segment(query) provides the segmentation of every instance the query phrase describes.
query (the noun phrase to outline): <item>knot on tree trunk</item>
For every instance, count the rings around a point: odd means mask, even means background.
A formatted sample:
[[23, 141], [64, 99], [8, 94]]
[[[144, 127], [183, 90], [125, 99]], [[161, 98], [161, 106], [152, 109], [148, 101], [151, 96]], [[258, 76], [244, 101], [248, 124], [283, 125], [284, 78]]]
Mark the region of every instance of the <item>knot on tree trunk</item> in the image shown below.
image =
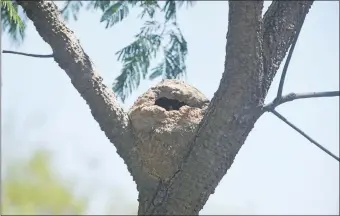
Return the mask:
[[210, 101], [197, 89], [179, 80], [164, 80], [156, 86], [149, 89], [146, 93], [139, 97], [130, 110], [129, 115], [138, 138], [137, 150], [141, 160], [141, 164], [144, 171], [157, 178], [162, 180], [166, 180], [174, 174], [177, 170], [179, 165], [187, 151], [188, 145], [195, 132], [197, 127], [200, 122]]

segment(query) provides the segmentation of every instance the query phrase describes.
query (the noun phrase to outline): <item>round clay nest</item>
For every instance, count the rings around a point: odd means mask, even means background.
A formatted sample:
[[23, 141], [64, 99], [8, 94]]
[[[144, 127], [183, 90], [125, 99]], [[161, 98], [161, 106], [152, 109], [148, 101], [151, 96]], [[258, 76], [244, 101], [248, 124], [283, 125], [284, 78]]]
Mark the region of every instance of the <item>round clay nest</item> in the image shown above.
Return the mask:
[[136, 130], [140, 130], [147, 132], [157, 130], [170, 131], [178, 129], [182, 129], [188, 126], [190, 127], [195, 126], [200, 122], [209, 103], [209, 100], [198, 90], [194, 87], [185, 83], [185, 82], [178, 80], [163, 80], [157, 85], [149, 89], [146, 93], [139, 97], [135, 103], [131, 108], [129, 114], [133, 125]]

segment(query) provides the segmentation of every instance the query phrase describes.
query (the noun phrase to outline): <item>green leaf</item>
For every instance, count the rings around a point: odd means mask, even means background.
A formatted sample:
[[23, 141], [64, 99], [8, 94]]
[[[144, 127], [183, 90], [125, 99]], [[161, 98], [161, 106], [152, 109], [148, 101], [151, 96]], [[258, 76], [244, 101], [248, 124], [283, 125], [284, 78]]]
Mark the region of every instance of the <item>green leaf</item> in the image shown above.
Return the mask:
[[164, 67], [165, 67], [165, 63], [163, 62], [160, 63], [155, 67], [151, 70], [151, 74], [149, 75], [149, 79], [151, 80], [155, 80], [154, 79], [159, 77], [163, 75]]
[[171, 20], [175, 20], [176, 18], [176, 1], [171, 0], [167, 0], [162, 10], [163, 11], [165, 12], [165, 18], [166, 22], [170, 21]]
[[133, 72], [133, 68], [131, 68], [131, 64], [129, 65], [125, 65], [122, 70], [120, 75], [116, 78], [114, 83], [113, 84], [113, 90], [119, 98], [123, 101], [125, 100], [126, 96], [130, 94], [132, 90], [131, 85], [132, 87], [133, 80], [132, 82]]
[[190, 0], [188, 1], [177, 1], [178, 5], [179, 8], [183, 6], [184, 4], [185, 2], [186, 4], [187, 8], [190, 7], [194, 6], [196, 2], [195, 0]]
[[[170, 38], [170, 42], [164, 48], [164, 58], [162, 62], [156, 67], [152, 69], [152, 73], [149, 77], [149, 79], [154, 79], [161, 75], [165, 78], [170, 79], [177, 79], [182, 77], [186, 75], [186, 67], [185, 62], [186, 56], [188, 52], [187, 47], [187, 43], [182, 34], [179, 28], [175, 24], [175, 29], [168, 32]], [[162, 72], [161, 74], [161, 70], [163, 70]]]
[[69, 21], [69, 19], [70, 13], [76, 22], [78, 19], [79, 10], [83, 7], [83, 3], [80, 1], [69, 0], [67, 1], [66, 1], [65, 5], [61, 11], [60, 11], [65, 21]]
[[104, 11], [111, 5], [112, 1], [108, 0], [97, 0], [93, 1], [90, 1], [86, 8], [87, 10], [91, 9], [95, 10], [100, 9], [103, 11]]
[[188, 50], [187, 49], [187, 43], [181, 31], [177, 25], [175, 25], [175, 29], [176, 31], [173, 30], [169, 31], [170, 41], [169, 45], [171, 50], [175, 50], [178, 52], [183, 53], [184, 56], [187, 55]]
[[17, 3], [13, 1], [1, 1], [1, 18], [3, 31], [8, 33], [11, 37], [12, 41], [18, 45], [22, 42], [25, 36], [25, 33], [26, 25], [22, 18], [19, 16]]
[[155, 21], [147, 21], [145, 22], [143, 27], [141, 27], [141, 30], [139, 34], [137, 34], [137, 37], [141, 36], [145, 36], [149, 34], [153, 34], [151, 33], [156, 32], [160, 30], [161, 28], [161, 24], [159, 22]]
[[151, 60], [155, 57], [160, 47], [162, 39], [162, 34], [157, 34], [157, 32], [160, 28], [160, 24], [155, 21], [146, 21], [141, 29], [139, 34], [136, 35], [136, 40], [129, 45], [118, 51], [116, 54], [119, 61], [122, 61], [123, 67], [120, 75], [116, 79], [113, 85], [113, 90], [123, 102], [127, 96], [135, 89], [138, 87], [142, 78], [145, 79], [149, 69]]
[[127, 2], [120, 1], [112, 5], [107, 9], [104, 12], [104, 13], [101, 18], [100, 22], [102, 22], [106, 21], [106, 28], [110, 27], [119, 22], [123, 20], [129, 13], [129, 9], [126, 3]]
[[155, 0], [148, 0], [146, 1], [140, 1], [141, 3], [140, 5], [143, 9], [141, 13], [138, 17], [140, 18], [144, 18], [145, 14], [148, 14], [149, 18], [153, 18], [155, 13], [157, 9], [160, 9], [160, 7], [157, 1]]
[[[103, 10], [104, 12], [100, 20], [100, 22], [106, 22], [106, 28], [111, 27], [119, 22], [120, 22], [128, 16], [129, 12], [129, 7], [131, 6], [135, 6], [137, 2], [138, 1], [127, 1], [121, 0], [114, 3], [114, 4]], [[107, 5], [104, 6], [107, 7]]]
[[[145, 22], [139, 33], [136, 36], [136, 40], [132, 43], [116, 53], [118, 60], [123, 63], [123, 67], [121, 73], [116, 79], [113, 85], [113, 91], [124, 101], [131, 92], [139, 86], [141, 79], [145, 79], [146, 75], [151, 80], [161, 76], [172, 79], [176, 79], [186, 75], [186, 70], [185, 61], [188, 50], [187, 49], [187, 43], [176, 23], [176, 7], [181, 7], [185, 3], [176, 1], [166, 1], [163, 8], [161, 10], [156, 0], [150, 0], [146, 1], [139, 1], [139, 6], [143, 9], [139, 17], [143, 18], [147, 13], [151, 20]], [[158, 65], [150, 70], [149, 69], [151, 61], [159, 52], [164, 37], [169, 38], [169, 42], [163, 49], [164, 58]], [[157, 9], [165, 13], [165, 23], [160, 24], [152, 19]], [[192, 5], [188, 0], [186, 5]], [[174, 28], [169, 30], [172, 26]]]
[[176, 53], [172, 54], [171, 51], [167, 50], [165, 50], [165, 69], [164, 74], [163, 76], [168, 79], [175, 79], [180, 77], [185, 71], [182, 71], [180, 59], [178, 53]]
[[176, 17], [177, 7], [179, 8], [183, 6], [184, 3], [186, 3], [187, 7], [192, 6], [195, 4], [195, 1], [182, 1], [166, 0], [164, 7], [162, 9], [163, 12], [165, 12], [165, 18], [166, 22], [172, 21], [176, 21]]

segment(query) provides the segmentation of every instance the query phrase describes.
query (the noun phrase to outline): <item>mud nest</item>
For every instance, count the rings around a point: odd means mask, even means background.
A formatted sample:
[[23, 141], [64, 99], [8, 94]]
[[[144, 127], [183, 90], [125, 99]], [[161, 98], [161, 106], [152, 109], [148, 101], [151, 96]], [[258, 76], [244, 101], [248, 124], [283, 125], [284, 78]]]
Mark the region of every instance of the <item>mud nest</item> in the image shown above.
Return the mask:
[[178, 80], [163, 80], [162, 82], [148, 90], [146, 93], [139, 97], [135, 103], [131, 108], [129, 112], [130, 117], [137, 136], [139, 138], [137, 150], [141, 158], [141, 164], [145, 172], [155, 177], [162, 179], [166, 179], [172, 175], [177, 169], [184, 156], [187, 151], [189, 142], [196, 131], [198, 125], [203, 117], [209, 101], [202, 93], [195, 88]]

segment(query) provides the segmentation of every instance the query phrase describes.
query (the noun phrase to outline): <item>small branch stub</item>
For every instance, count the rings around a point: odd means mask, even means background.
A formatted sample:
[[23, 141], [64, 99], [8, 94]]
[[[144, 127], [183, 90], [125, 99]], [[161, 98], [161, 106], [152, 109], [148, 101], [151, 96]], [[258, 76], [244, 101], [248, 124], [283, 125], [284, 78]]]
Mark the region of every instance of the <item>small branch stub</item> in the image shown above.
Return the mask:
[[129, 112], [133, 127], [139, 140], [137, 146], [137, 151], [141, 158], [141, 163], [143, 171], [160, 180], [165, 181], [173, 175], [178, 169], [179, 165], [187, 151], [189, 141], [195, 133], [197, 127], [203, 117], [209, 101], [204, 95], [195, 88], [178, 80], [164, 80], [156, 86], [150, 89], [136, 101]]

